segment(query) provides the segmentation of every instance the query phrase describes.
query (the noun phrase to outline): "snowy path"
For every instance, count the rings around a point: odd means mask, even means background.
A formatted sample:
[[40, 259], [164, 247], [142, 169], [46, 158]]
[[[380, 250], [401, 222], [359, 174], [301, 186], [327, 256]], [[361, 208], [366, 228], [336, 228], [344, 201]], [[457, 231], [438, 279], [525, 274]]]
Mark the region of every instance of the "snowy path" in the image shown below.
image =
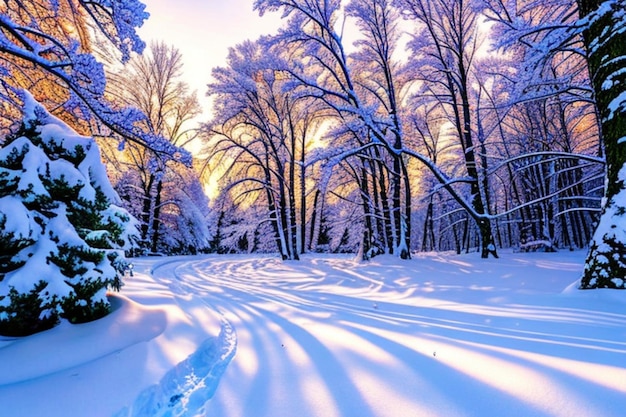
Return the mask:
[[556, 293], [577, 278], [580, 262], [553, 262], [549, 254], [529, 257], [511, 255], [508, 259], [486, 261], [468, 257], [449, 260], [439, 256], [400, 264], [391, 257], [362, 265], [343, 258], [307, 258], [299, 263], [281, 262], [273, 258], [219, 257], [176, 265], [170, 287], [182, 297], [196, 296], [223, 314], [237, 332], [237, 350], [204, 414], [213, 417], [457, 416], [622, 416], [626, 405], [626, 316], [623, 302], [600, 299], [597, 303], [576, 293], [567, 297]]

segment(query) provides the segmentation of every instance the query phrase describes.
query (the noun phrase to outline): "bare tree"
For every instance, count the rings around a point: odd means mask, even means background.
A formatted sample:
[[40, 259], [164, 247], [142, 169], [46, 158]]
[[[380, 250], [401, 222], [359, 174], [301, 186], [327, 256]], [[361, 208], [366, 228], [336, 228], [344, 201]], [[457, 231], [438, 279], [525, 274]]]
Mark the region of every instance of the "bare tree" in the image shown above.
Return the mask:
[[209, 91], [216, 97], [215, 118], [208, 128], [213, 137], [209, 152], [212, 156], [207, 162], [207, 168], [223, 169], [222, 173], [227, 179], [225, 186], [228, 191], [234, 194], [234, 202], [245, 205], [255, 204], [267, 207], [268, 219], [254, 219], [257, 225], [267, 221], [271, 224], [277, 248], [284, 259], [298, 259], [304, 248], [306, 233], [307, 172], [311, 170], [307, 155], [313, 135], [319, 126], [318, 113], [315, 103], [305, 96], [298, 96], [288, 89], [292, 80], [287, 73], [275, 68], [282, 59], [280, 54], [263, 48], [258, 42], [247, 42], [230, 50], [227, 67], [214, 69], [213, 74], [215, 81], [209, 87]]
[[[6, 105], [19, 107], [20, 97], [19, 91], [23, 88], [30, 89], [39, 100], [60, 94], [65, 110], [82, 119], [96, 118], [111, 134], [119, 138], [149, 147], [158, 154], [190, 163], [190, 155], [161, 137], [145, 131], [138, 125], [145, 121], [145, 116], [135, 108], [114, 109], [104, 98], [106, 82], [103, 66], [95, 58], [90, 49], [92, 39], [91, 34], [96, 33], [108, 40], [108, 44], [117, 50], [120, 59], [124, 62], [128, 60], [132, 52], [141, 52], [145, 46], [134, 30], [148, 17], [143, 4], [136, 0], [120, 2], [78, 0], [69, 2], [46, 1], [38, 2], [4, 1], [0, 3], [0, 65], [2, 69], [0, 99]], [[58, 103], [59, 99], [53, 99], [51, 103]]]
[[[487, 107], [479, 107], [479, 114], [485, 114], [496, 122], [487, 122], [486, 129], [479, 123], [479, 127], [488, 136], [493, 135], [499, 145], [492, 142], [492, 154], [514, 159], [509, 163], [501, 163], [503, 159], [496, 160], [494, 174], [500, 184], [509, 189], [508, 198], [500, 199], [499, 212], [510, 212], [504, 231], [511, 236], [518, 234], [511, 242], [522, 241], [522, 246], [529, 245], [583, 247], [597, 211], [599, 199], [597, 193], [598, 171], [603, 168], [599, 157], [591, 161], [585, 156], [602, 155], [590, 92], [588, 75], [582, 50], [581, 38], [571, 29], [576, 22], [576, 7], [571, 1], [553, 0], [539, 3], [491, 0], [482, 0], [481, 7], [487, 18], [495, 23], [492, 27], [494, 44], [501, 52], [500, 60], [482, 68], [476, 78], [480, 84], [480, 93], [487, 101]], [[502, 237], [502, 228], [497, 233]], [[511, 208], [517, 208], [512, 214]]]
[[[115, 102], [136, 107], [148, 116], [139, 126], [149, 134], [167, 138], [172, 145], [179, 147], [186, 145], [197, 136], [198, 129], [188, 129], [190, 122], [200, 114], [200, 108], [195, 92], [190, 92], [187, 84], [181, 80], [183, 73], [183, 60], [179, 50], [162, 42], [152, 43], [146, 54], [133, 56], [125, 68], [118, 72], [109, 74], [109, 95]], [[160, 158], [152, 149], [131, 144], [125, 154], [118, 156], [119, 162], [134, 172], [139, 183], [140, 194], [119, 190], [141, 207], [137, 214], [141, 222], [141, 236], [146, 249], [155, 252], [166, 235], [162, 229], [163, 222], [162, 211], [167, 205], [176, 205], [176, 200], [171, 198], [172, 194], [177, 192], [176, 187], [166, 183], [182, 177], [174, 175], [174, 171], [187, 169]], [[136, 187], [132, 180], [126, 187]], [[169, 188], [170, 193], [164, 192]]]
[[475, 57], [481, 44], [480, 37], [477, 27], [478, 15], [475, 7], [470, 0], [449, 1], [445, 0], [405, 0], [397, 2], [407, 16], [419, 22], [421, 30], [414, 38], [411, 47], [415, 57], [419, 58], [418, 77], [426, 83], [432, 84], [433, 97], [444, 107], [456, 131], [457, 139], [463, 148], [463, 157], [468, 178], [470, 197], [481, 238], [481, 257], [487, 257], [490, 251], [495, 254], [495, 249], [491, 221], [484, 215], [489, 215], [489, 189], [486, 176], [480, 174], [481, 162], [485, 170], [486, 158], [479, 161], [480, 149], [478, 141], [474, 136], [477, 128], [472, 111], [471, 94], [472, 72], [474, 71]]
[[[340, 128], [334, 133], [342, 140], [332, 145], [336, 154], [328, 156], [330, 170], [348, 158], [357, 157], [365, 167], [361, 174], [354, 177], [355, 185], [361, 188], [366, 228], [364, 234], [365, 256], [373, 233], [373, 215], [365, 208], [371, 205], [370, 192], [383, 191], [377, 185], [378, 180], [391, 184], [391, 194], [389, 198], [381, 198], [382, 204], [389, 204], [389, 208], [383, 208], [384, 238], [388, 243], [387, 247], [382, 249], [409, 258], [410, 214], [410, 203], [411, 197], [409, 179], [404, 160], [398, 96], [397, 70], [392, 61], [392, 55], [396, 45], [397, 35], [394, 28], [396, 16], [388, 1], [353, 2], [342, 12], [339, 2], [313, 2], [291, 1], [283, 2], [257, 1], [254, 6], [262, 13], [283, 8], [290, 19], [282, 33], [270, 42], [297, 48], [306, 59], [307, 66], [288, 66], [284, 68], [300, 83], [300, 91], [322, 101], [326, 107], [334, 111], [334, 124]], [[360, 54], [354, 56], [359, 63], [354, 68], [346, 51], [340, 31], [341, 20], [354, 17], [364, 39], [359, 44]], [[391, 159], [391, 169], [385, 166], [383, 171], [379, 170], [367, 180], [360, 175], [374, 172], [371, 167], [385, 165], [382, 157]], [[360, 69], [373, 76], [368, 79], [354, 76]], [[389, 177], [380, 177], [383, 173]]]

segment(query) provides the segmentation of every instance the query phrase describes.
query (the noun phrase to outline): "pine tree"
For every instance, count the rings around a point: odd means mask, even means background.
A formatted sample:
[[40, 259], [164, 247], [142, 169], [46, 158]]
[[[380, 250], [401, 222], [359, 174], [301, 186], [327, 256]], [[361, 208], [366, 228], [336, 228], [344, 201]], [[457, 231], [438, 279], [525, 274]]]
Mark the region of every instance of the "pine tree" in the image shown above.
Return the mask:
[[111, 309], [106, 294], [108, 288], [120, 290], [122, 277], [127, 266], [123, 251], [130, 248], [135, 237], [134, 221], [125, 210], [115, 205], [118, 199], [107, 178], [97, 145], [93, 139], [79, 136], [70, 128], [47, 112], [28, 95], [25, 99], [23, 124], [16, 133], [5, 138], [0, 154], [0, 293], [0, 333], [7, 335], [26, 335], [53, 327], [61, 318], [77, 324], [105, 316]]
[[589, 57], [588, 62], [597, 105], [601, 120], [601, 130], [606, 153], [607, 165], [607, 176], [604, 207], [600, 222], [591, 243], [581, 283], [582, 289], [603, 288], [626, 288], [626, 0], [579, 0], [579, 8], [583, 18], [582, 23], [586, 29], [583, 34]]

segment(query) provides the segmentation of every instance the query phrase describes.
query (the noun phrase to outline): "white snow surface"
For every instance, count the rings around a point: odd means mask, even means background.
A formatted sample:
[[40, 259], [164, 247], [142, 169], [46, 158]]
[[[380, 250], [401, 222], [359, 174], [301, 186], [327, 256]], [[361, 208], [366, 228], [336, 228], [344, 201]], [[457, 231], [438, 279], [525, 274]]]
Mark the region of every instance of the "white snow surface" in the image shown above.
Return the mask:
[[389, 255], [360, 263], [346, 256], [306, 255], [302, 261], [282, 262], [271, 256], [210, 256], [134, 259], [134, 273], [120, 294], [111, 295], [115, 311], [104, 319], [80, 325], [65, 323], [54, 329], [21, 339], [0, 338], [0, 415], [13, 417], [134, 416], [292, 417], [533, 416], [623, 416], [626, 409], [626, 292], [615, 290], [580, 291], [575, 288], [583, 267], [585, 252], [517, 253], [502, 251], [500, 259], [481, 260], [478, 255], [426, 254], [405, 262]]

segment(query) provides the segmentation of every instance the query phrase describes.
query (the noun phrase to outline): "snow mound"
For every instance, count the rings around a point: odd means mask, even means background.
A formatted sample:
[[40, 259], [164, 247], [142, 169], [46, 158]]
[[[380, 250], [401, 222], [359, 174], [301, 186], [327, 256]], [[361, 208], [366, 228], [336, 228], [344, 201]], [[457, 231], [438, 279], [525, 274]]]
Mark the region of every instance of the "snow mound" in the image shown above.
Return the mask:
[[117, 352], [135, 344], [153, 339], [164, 331], [167, 323], [165, 311], [159, 308], [143, 306], [124, 297], [116, 295], [110, 296], [113, 312], [106, 317], [93, 322], [72, 325], [66, 322], [56, 328], [23, 338], [9, 339], [0, 339], [0, 386], [17, 383], [55, 373], [78, 366]]

